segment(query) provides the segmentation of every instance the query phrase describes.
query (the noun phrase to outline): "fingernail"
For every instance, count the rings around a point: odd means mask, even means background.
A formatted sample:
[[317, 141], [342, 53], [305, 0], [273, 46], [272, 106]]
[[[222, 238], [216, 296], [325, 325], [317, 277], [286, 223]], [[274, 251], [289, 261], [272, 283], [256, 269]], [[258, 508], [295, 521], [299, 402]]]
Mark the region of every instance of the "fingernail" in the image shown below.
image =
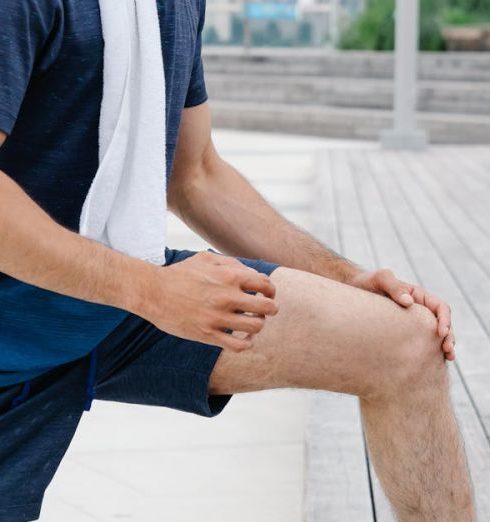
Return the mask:
[[400, 299], [404, 301], [404, 302], [408, 304], [412, 304], [413, 302], [413, 298], [410, 294], [404, 293], [402, 295], [401, 293]]

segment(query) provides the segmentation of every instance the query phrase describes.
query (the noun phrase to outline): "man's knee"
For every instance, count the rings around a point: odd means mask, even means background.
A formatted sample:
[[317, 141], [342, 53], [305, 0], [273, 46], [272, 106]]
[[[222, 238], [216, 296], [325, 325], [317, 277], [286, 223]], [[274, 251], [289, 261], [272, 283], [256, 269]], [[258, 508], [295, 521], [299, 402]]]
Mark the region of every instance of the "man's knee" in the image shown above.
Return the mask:
[[401, 329], [399, 342], [391, 349], [389, 365], [387, 364], [378, 385], [370, 393], [382, 397], [399, 395], [414, 391], [421, 392], [444, 388], [447, 386], [447, 371], [441, 346], [442, 340], [437, 334], [437, 320], [432, 312], [425, 307], [414, 304], [407, 312], [404, 324]]

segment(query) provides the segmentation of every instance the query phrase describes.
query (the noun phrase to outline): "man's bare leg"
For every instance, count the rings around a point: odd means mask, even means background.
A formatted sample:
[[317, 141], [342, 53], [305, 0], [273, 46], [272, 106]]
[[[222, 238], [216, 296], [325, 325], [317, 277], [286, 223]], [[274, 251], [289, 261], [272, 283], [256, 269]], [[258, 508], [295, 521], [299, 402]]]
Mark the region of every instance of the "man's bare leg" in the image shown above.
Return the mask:
[[253, 350], [240, 353], [223, 352], [211, 377], [210, 392], [216, 395], [285, 387], [329, 390], [357, 395], [360, 400], [369, 447], [377, 473], [400, 521], [422, 521], [463, 522], [476, 520], [473, 507], [472, 488], [461, 438], [450, 402], [447, 371], [436, 333], [436, 320], [428, 310], [418, 305], [403, 309], [386, 298], [304, 272], [279, 267], [272, 275], [280, 308], [279, 314], [267, 320], [264, 329], [256, 336]]

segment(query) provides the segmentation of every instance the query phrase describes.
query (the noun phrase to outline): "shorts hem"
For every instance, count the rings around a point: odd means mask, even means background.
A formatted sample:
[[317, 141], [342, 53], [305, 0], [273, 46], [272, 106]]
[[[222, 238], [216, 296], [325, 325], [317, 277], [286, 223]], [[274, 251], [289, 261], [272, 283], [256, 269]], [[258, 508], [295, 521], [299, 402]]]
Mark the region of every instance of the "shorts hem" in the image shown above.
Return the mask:
[[212, 372], [223, 350], [218, 347], [214, 347], [215, 349], [213, 354], [209, 361], [209, 365], [206, 372], [200, 373], [201, 389], [200, 397], [203, 398], [197, 402], [195, 413], [202, 416], [211, 418], [220, 414], [228, 404], [232, 397], [232, 395], [209, 395], [209, 383]]
[[42, 502], [37, 503], [32, 503], [21, 505], [17, 505], [9, 507], [0, 507], [0, 522], [31, 522], [39, 519], [40, 515]]

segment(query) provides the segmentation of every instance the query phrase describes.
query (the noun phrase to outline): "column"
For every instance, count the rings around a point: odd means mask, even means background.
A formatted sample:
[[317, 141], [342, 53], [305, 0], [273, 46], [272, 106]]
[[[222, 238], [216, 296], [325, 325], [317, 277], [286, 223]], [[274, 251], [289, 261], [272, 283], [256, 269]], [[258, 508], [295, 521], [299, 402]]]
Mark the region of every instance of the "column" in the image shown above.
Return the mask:
[[396, 8], [395, 68], [394, 91], [394, 128], [381, 132], [381, 143], [386, 148], [409, 149], [421, 149], [426, 147], [428, 139], [425, 131], [416, 128], [417, 81], [419, 40], [419, 0], [397, 0]]

